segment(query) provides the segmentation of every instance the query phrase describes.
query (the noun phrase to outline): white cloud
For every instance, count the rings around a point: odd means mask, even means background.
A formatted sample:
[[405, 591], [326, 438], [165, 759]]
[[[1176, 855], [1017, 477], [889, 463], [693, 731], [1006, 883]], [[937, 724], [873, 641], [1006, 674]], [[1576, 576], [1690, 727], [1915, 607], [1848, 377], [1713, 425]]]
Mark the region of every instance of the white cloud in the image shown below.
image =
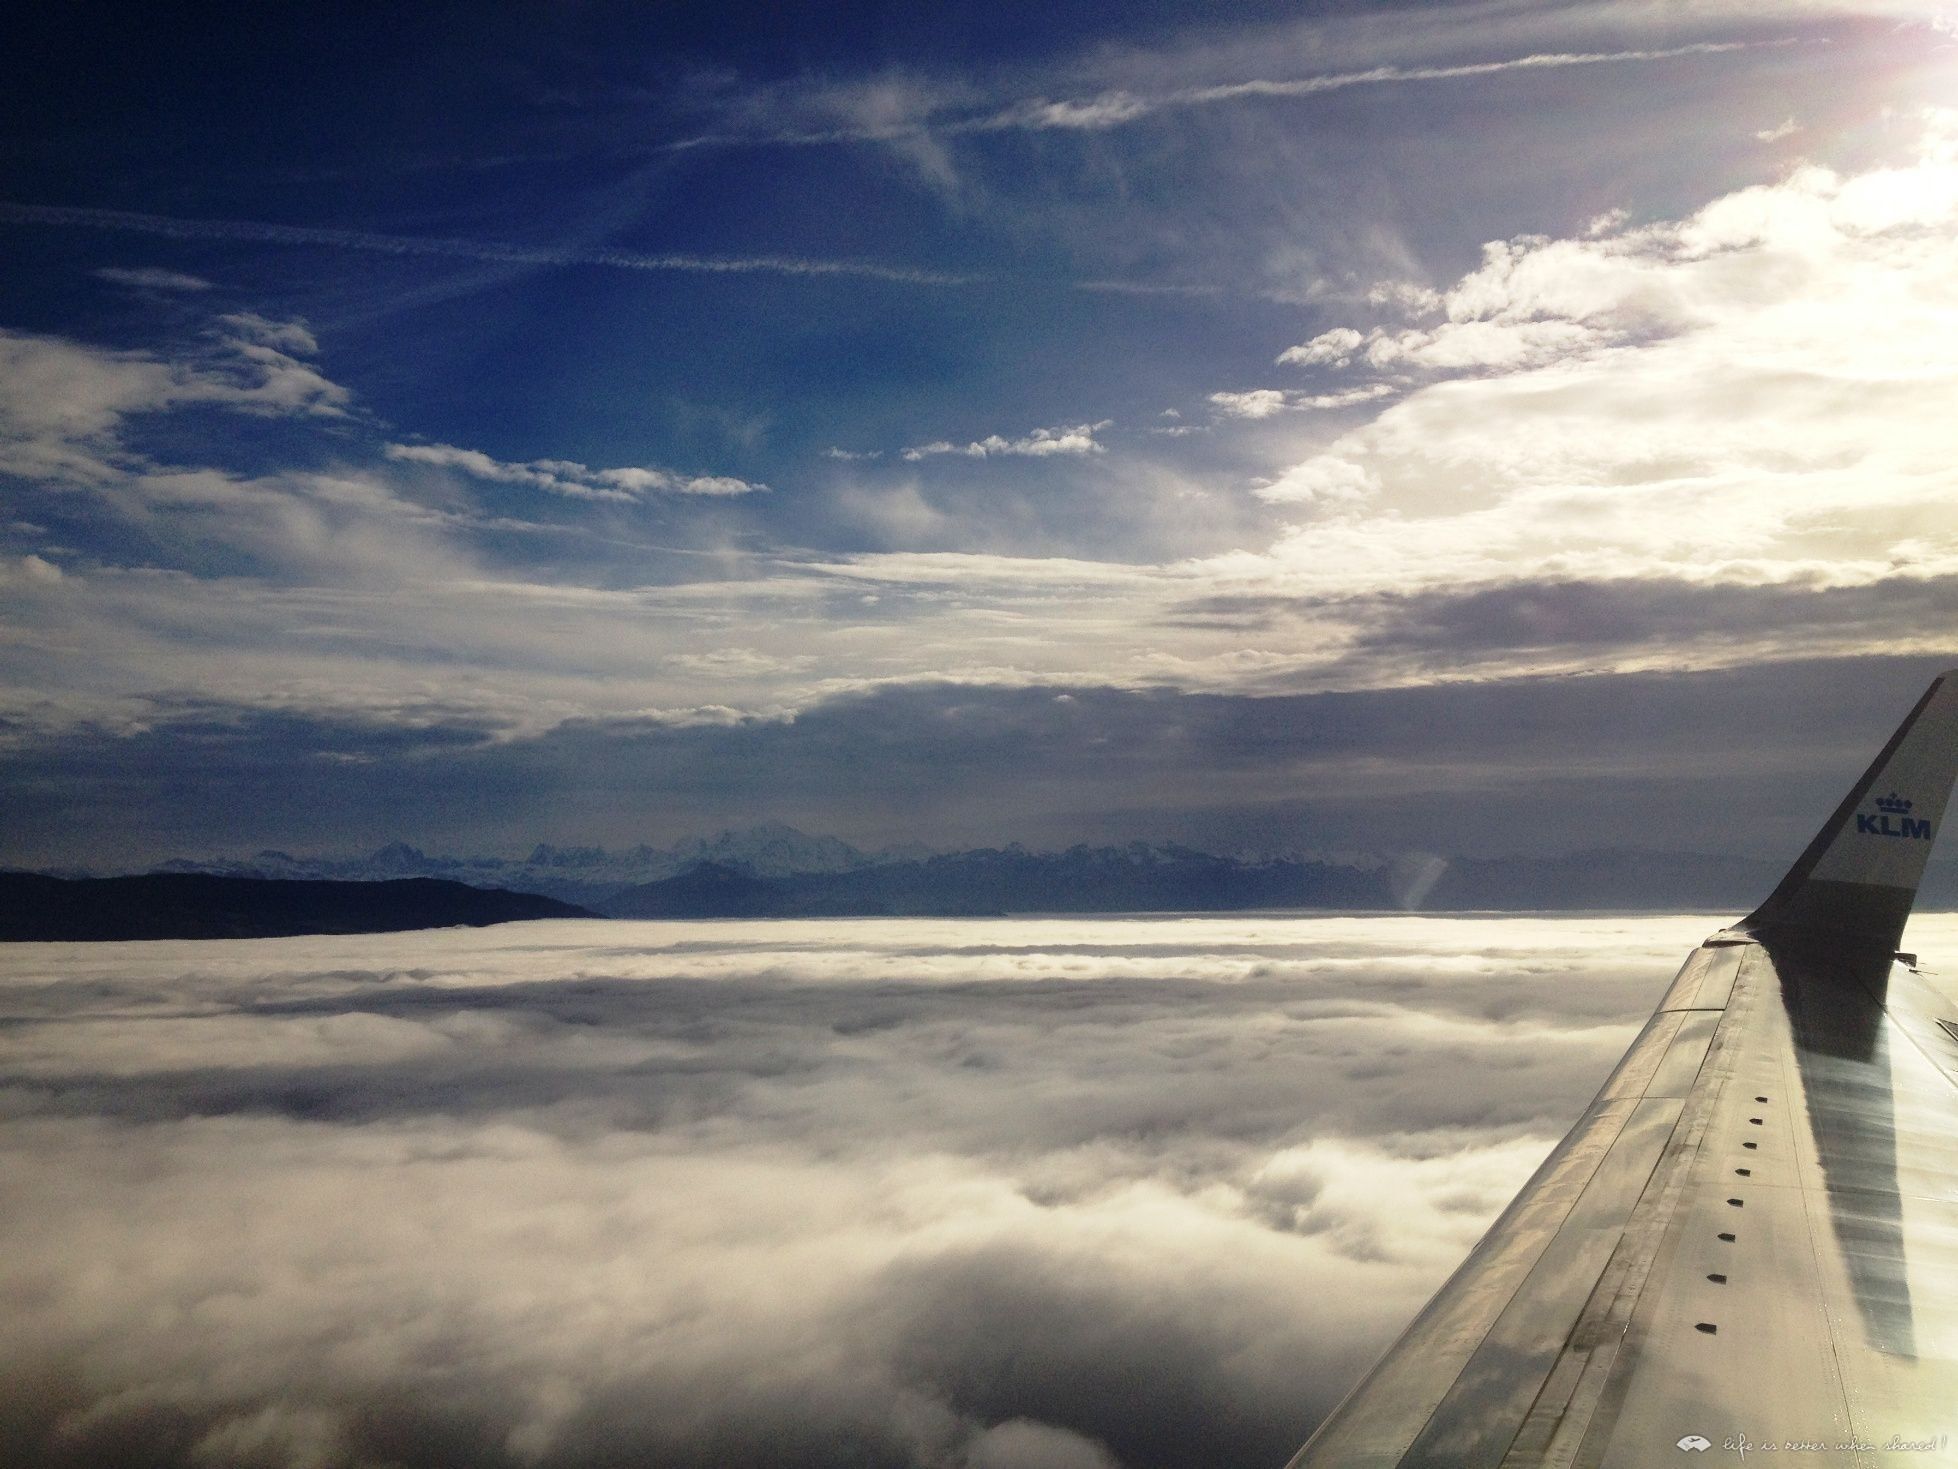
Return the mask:
[[567, 497], [593, 500], [636, 501], [651, 493], [725, 497], [765, 491], [767, 486], [728, 476], [689, 476], [662, 469], [639, 467], [593, 469], [575, 461], [546, 459], [523, 462], [501, 461], [479, 451], [443, 444], [414, 445], [391, 443], [383, 451], [389, 460], [453, 469], [477, 479], [526, 485]]
[[1930, 114], [1916, 161], [1845, 176], [1814, 167], [1716, 199], [1687, 217], [1575, 239], [1528, 238], [1489, 246], [1482, 264], [1442, 293], [1447, 321], [1432, 327], [1369, 333], [1354, 359], [1394, 370], [1466, 375], [1409, 392], [1369, 423], [1344, 433], [1259, 493], [1276, 502], [1347, 496], [1351, 507], [1283, 538], [1270, 558], [1213, 562], [1218, 571], [1328, 592], [1539, 578], [1669, 576], [1695, 581], [1859, 583], [1900, 571], [1935, 577], [1958, 565], [1958, 533], [1946, 510], [1958, 495], [1945, 424], [1958, 383], [1958, 180], [1949, 115]]
[[[1336, 328], [1280, 355], [1280, 363], [1345, 367], [1360, 360], [1377, 369], [1515, 371], [1583, 357], [1604, 348], [1713, 333], [1800, 299], [1819, 285], [1813, 274], [1832, 264], [1848, 269], [1875, 237], [1903, 229], [1949, 227], [1958, 195], [1951, 155], [1952, 120], [1936, 112], [1927, 114], [1918, 161], [1912, 166], [1880, 168], [1847, 179], [1813, 165], [1799, 168], [1780, 184], [1749, 187], [1714, 201], [1687, 219], [1627, 229], [1622, 210], [1598, 216], [1579, 238], [1522, 237], [1485, 244], [1482, 264], [1433, 299], [1447, 319], [1437, 326], [1404, 330]], [[1742, 256], [1751, 253], [1762, 276], [1751, 291], [1740, 277]]]
[[1276, 360], [1279, 365], [1317, 365], [1346, 366], [1363, 345], [1365, 338], [1356, 329], [1341, 327], [1324, 332], [1305, 343], [1286, 349]]
[[1801, 130], [1794, 117], [1790, 116], [1776, 126], [1755, 132], [1755, 136], [1758, 141], [1770, 143], [1782, 140]]
[[187, 371], [141, 353], [105, 351], [58, 339], [0, 329], [0, 431], [10, 456], [29, 450], [49, 454], [108, 433], [128, 415], [165, 408], [185, 395]]
[[1556, 320], [1498, 321], [1472, 320], [1447, 323], [1432, 329], [1386, 333], [1377, 329], [1368, 336], [1364, 359], [1376, 369], [1405, 368], [1458, 371], [1493, 368], [1511, 370], [1557, 361], [1600, 344], [1606, 338], [1599, 332], [1580, 323]]
[[[738, 496], [768, 490], [766, 485], [726, 475], [702, 475], [689, 477], [676, 477], [673, 482], [677, 487], [676, 492], [685, 494], [720, 497]], [[625, 471], [620, 473], [636, 476], [646, 471]], [[626, 483], [635, 481], [612, 481]]]
[[309, 356], [318, 354], [320, 344], [303, 322], [273, 320], [256, 313], [242, 312], [223, 315], [218, 318], [220, 324], [231, 329], [234, 340], [251, 342], [287, 353]]
[[1395, 389], [1388, 383], [1371, 383], [1337, 391], [1315, 394], [1287, 390], [1261, 389], [1239, 392], [1214, 392], [1207, 399], [1222, 417], [1256, 420], [1269, 418], [1284, 411], [1329, 410], [1357, 406], [1391, 394]]
[[301, 358], [317, 349], [304, 324], [241, 313], [219, 318], [208, 348], [168, 360], [143, 352], [107, 350], [62, 339], [0, 329], [0, 471], [51, 484], [102, 484], [113, 480], [135, 461], [119, 446], [118, 434], [128, 419], [206, 405], [258, 416], [342, 418], [352, 395]]
[[1000, 456], [1044, 457], [1103, 453], [1106, 448], [1094, 438], [1098, 432], [1112, 426], [1113, 419], [1098, 422], [1036, 429], [1025, 435], [1011, 439], [995, 434], [962, 445], [942, 440], [905, 448], [901, 457], [914, 462], [931, 457], [947, 455], [981, 458]]
[[1337, 409], [1355, 406], [1391, 395], [1397, 390], [1391, 383], [1373, 383], [1327, 393], [1313, 394], [1295, 393], [1289, 395], [1291, 406], [1308, 409]]
[[[494, 1469], [593, 1462], [894, 1463], [984, 1469], [1107, 1469], [1111, 1463], [1279, 1463], [1411, 1316], [1586, 1102], [1709, 919], [1230, 918], [1009, 920], [517, 925], [490, 930], [118, 948], [39, 946], [0, 978], [13, 1020], [0, 1037], [13, 1112], [0, 1142], [9, 1188], [0, 1283], [14, 1306], [0, 1348], [0, 1393], [11, 1422], [106, 1463], [195, 1442], [205, 1458], [286, 1464], [470, 1462]], [[1958, 942], [1949, 922], [1914, 943]]]
[[230, 391], [214, 390], [212, 397], [235, 410], [272, 415], [344, 416], [352, 395], [302, 358], [317, 355], [320, 345], [305, 323], [296, 320], [275, 321], [254, 313], [236, 313], [220, 316], [218, 338], [224, 350], [235, 357], [237, 366], [223, 375], [230, 379]]
[[1247, 419], [1263, 419], [1282, 411], [1286, 406], [1286, 396], [1281, 390], [1258, 389], [1240, 392], [1219, 391], [1209, 394], [1208, 399], [1223, 416]]
[[1365, 465], [1329, 454], [1317, 456], [1287, 469], [1279, 478], [1255, 491], [1259, 498], [1272, 503], [1319, 504], [1361, 501], [1376, 493], [1379, 487], [1377, 477]]
[[[1370, 305], [1395, 310], [1407, 316], [1421, 316], [1441, 311], [1443, 304], [1441, 294], [1429, 286], [1407, 281], [1380, 281], [1370, 286], [1364, 296]], [[1359, 342], [1355, 339], [1351, 345], [1356, 348]]]
[[18, 558], [17, 564], [21, 575], [31, 581], [47, 584], [59, 583], [63, 578], [63, 574], [58, 566], [42, 557], [31, 553]]

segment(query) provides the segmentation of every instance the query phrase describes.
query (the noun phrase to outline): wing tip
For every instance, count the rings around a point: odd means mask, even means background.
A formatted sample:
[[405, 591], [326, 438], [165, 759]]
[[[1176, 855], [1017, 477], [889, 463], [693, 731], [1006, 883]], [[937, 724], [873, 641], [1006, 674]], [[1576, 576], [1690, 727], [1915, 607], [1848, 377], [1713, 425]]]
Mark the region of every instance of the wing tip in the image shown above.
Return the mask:
[[1862, 944], [1883, 943], [1894, 950], [1907, 920], [1958, 769], [1958, 668], [1936, 677], [1770, 897], [1740, 925], [1747, 931], [1790, 930]]

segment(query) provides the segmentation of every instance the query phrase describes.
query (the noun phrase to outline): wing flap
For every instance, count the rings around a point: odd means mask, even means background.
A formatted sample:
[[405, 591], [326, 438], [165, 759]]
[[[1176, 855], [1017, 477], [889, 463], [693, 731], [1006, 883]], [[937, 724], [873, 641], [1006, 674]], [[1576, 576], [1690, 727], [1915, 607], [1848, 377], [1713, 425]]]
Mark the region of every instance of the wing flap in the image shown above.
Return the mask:
[[1615, 1142], [1517, 1294], [1498, 1320], [1400, 1463], [1430, 1469], [1499, 1464], [1566, 1347], [1574, 1325], [1622, 1243], [1629, 1222], [1676, 1127], [1682, 1104], [1677, 1098], [1640, 1098]]
[[[1656, 1012], [1578, 1124], [1408, 1332], [1293, 1460], [1293, 1469], [1322, 1465], [1497, 1465], [1505, 1461], [1519, 1426], [1560, 1369], [1570, 1379], [1567, 1346], [1604, 1284], [1604, 1302], [1614, 1302], [1627, 1280], [1642, 1278], [1663, 1219], [1653, 1220], [1665, 1191], [1653, 1192], [1654, 1179], [1670, 1152], [1678, 1154], [1679, 1121], [1717, 1033], [1720, 1012], [1684, 1008]], [[1719, 937], [1689, 958], [1671, 992], [1698, 1002], [1707, 979], [1728, 988], [1750, 948]]]
[[1638, 1104], [1638, 1098], [1602, 1098], [1593, 1104], [1465, 1261], [1393, 1347], [1292, 1461], [1292, 1469], [1313, 1465], [1346, 1465], [1364, 1469], [1399, 1465], [1417, 1435], [1525, 1281], [1618, 1138]]

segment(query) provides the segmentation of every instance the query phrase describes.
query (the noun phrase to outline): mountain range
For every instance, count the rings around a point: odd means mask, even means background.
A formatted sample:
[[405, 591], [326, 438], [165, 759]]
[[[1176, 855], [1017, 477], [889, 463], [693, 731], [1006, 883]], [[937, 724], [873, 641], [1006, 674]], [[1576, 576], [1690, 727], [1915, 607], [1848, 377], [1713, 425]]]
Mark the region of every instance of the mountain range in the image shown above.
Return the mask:
[[729, 865], [765, 878], [840, 872], [929, 856], [923, 846], [893, 847], [867, 853], [833, 836], [813, 836], [776, 822], [707, 837], [689, 837], [663, 849], [645, 843], [626, 849], [538, 844], [522, 857], [433, 855], [399, 840], [364, 856], [299, 856], [271, 849], [240, 859], [174, 859], [156, 865], [159, 872], [306, 880], [372, 881], [416, 877], [440, 878], [480, 887], [539, 894], [602, 911], [612, 896], [629, 888], [677, 876], [703, 864]]
[[[812, 915], [962, 915], [1010, 912], [1222, 911], [1290, 907], [1408, 910], [1631, 909], [1744, 913], [1765, 896], [1781, 875], [1783, 862], [1732, 856], [1608, 849], [1543, 856], [1463, 857], [1411, 853], [1394, 858], [1219, 854], [1176, 844], [1079, 845], [1056, 853], [1017, 846], [939, 853], [918, 845], [864, 851], [838, 838], [771, 824], [658, 847], [536, 846], [522, 857], [432, 855], [399, 841], [364, 857], [304, 857], [270, 850], [245, 859], [167, 861], [158, 872], [301, 880], [372, 881], [419, 877], [546, 896], [615, 917], [726, 917]], [[1926, 908], [1958, 907], [1958, 861], [1933, 863], [1920, 902]]]

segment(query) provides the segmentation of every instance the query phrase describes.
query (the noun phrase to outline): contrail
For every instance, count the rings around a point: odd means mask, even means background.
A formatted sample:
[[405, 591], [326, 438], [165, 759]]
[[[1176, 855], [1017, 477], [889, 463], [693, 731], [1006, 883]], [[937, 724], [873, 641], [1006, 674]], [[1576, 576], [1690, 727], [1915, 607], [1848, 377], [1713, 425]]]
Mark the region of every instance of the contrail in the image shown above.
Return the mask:
[[113, 210], [0, 202], [0, 222], [90, 228], [186, 239], [328, 247], [402, 256], [444, 257], [538, 266], [583, 266], [636, 271], [717, 274], [773, 274], [802, 277], [854, 277], [909, 285], [952, 286], [972, 284], [983, 277], [856, 261], [776, 256], [719, 257], [684, 254], [647, 254], [621, 250], [522, 245], [506, 242], [400, 235], [244, 220], [192, 219]]
[[884, 141], [926, 135], [954, 135], [1013, 131], [1102, 130], [1123, 126], [1161, 111], [1204, 106], [1253, 97], [1299, 97], [1364, 86], [1422, 83], [1471, 78], [1510, 72], [1665, 60], [1795, 44], [1792, 37], [1767, 41], [1703, 42], [1668, 48], [1597, 52], [1548, 52], [1483, 62], [1411, 67], [1388, 66], [1290, 79], [1256, 79], [1149, 94], [1117, 90], [1071, 99], [1030, 98], [982, 115], [896, 123], [872, 127], [703, 135], [662, 145], [664, 152], [718, 146], [805, 145]]
[[964, 126], [974, 130], [1022, 128], [1093, 128], [1115, 126], [1165, 108], [1200, 106], [1252, 97], [1293, 97], [1314, 95], [1353, 87], [1465, 79], [1508, 72], [1649, 61], [1724, 53], [1787, 42], [1704, 42], [1669, 48], [1596, 53], [1566, 52], [1542, 53], [1485, 62], [1416, 67], [1384, 66], [1364, 70], [1293, 79], [1251, 79], [1242, 82], [1181, 89], [1153, 96], [1114, 91], [1086, 100], [1024, 103]]

